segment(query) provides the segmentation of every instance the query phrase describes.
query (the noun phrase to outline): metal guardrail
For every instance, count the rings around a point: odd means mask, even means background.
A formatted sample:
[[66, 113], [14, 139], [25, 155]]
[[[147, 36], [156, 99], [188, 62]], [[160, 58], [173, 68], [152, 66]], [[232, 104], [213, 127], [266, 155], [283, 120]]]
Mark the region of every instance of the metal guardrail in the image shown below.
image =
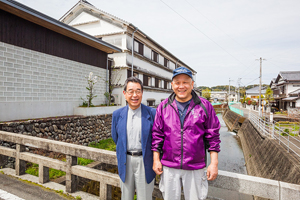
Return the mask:
[[250, 112], [249, 117], [249, 119], [252, 123], [258, 130], [261, 133], [265, 136], [267, 136], [277, 140], [279, 144], [281, 144], [287, 148], [287, 152], [293, 152], [300, 160], [300, 140], [298, 136], [295, 136], [296, 135], [298, 134], [295, 129], [294, 136], [292, 136], [291, 136], [289, 132], [285, 132], [285, 131], [280, 125], [276, 125], [276, 121], [270, 122], [266, 121], [263, 117], [259, 117], [256, 113], [252, 112]]
[[230, 110], [242, 116], [244, 116], [244, 114], [243, 110], [230, 106], [229, 105]]
[[[16, 149], [0, 146], [0, 155], [8, 156], [16, 158], [16, 165], [15, 169], [17, 175], [21, 175], [25, 173], [25, 161], [27, 161], [39, 164], [39, 182], [44, 183], [49, 181], [49, 168], [61, 170], [66, 172], [66, 191], [72, 193], [76, 191], [77, 178], [78, 176], [101, 182], [100, 183], [100, 200], [106, 200], [111, 197], [108, 193], [111, 189], [112, 185], [120, 187], [120, 180], [118, 175], [112, 173], [77, 165], [77, 157], [92, 159], [104, 163], [117, 165], [117, 161], [115, 152], [98, 149], [79, 145], [72, 144], [24, 135], [1, 131], [0, 132], [0, 140], [16, 143]], [[300, 195], [300, 185], [293, 184], [257, 177], [223, 171], [219, 170], [219, 174], [217, 179], [213, 181], [209, 181], [209, 185], [214, 187], [228, 190], [250, 195], [279, 200], [298, 200]], [[25, 146], [28, 146], [62, 153], [67, 155], [67, 162], [65, 162], [27, 152], [25, 152]], [[160, 191], [156, 187], [153, 193], [154, 197], [162, 198]]]

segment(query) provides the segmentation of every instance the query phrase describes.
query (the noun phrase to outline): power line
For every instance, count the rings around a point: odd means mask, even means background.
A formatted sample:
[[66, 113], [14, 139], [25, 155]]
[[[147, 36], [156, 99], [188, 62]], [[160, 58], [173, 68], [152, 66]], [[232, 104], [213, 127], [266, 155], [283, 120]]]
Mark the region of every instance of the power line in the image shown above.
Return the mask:
[[176, 11], [162, 0], [159, 0], [163, 3], [168, 7], [174, 12], [178, 15], [188, 23], [201, 33], [210, 40], [214, 43], [220, 48], [227, 53], [232, 57], [243, 65], [247, 67], [247, 66], [231, 54], [216, 42], [213, 40], [207, 35], [198, 28], [184, 17]]

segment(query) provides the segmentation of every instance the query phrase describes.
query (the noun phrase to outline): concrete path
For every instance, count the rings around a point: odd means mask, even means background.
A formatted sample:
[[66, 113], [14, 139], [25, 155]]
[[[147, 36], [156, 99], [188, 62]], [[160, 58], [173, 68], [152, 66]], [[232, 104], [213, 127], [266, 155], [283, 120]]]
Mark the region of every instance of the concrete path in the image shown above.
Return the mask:
[[[17, 176], [14, 169], [9, 168], [0, 169], [4, 174], [0, 174], [0, 189], [26, 200], [48, 200], [52, 199], [59, 200], [64, 200], [68, 199], [56, 193], [56, 192], [45, 189], [45, 188], [49, 188], [57, 191], [61, 191], [67, 194], [65, 190], [65, 186], [57, 183], [51, 182], [51, 181], [47, 183], [43, 184], [39, 184], [39, 178], [28, 174], [20, 175], [22, 176]], [[99, 197], [85, 192], [77, 191], [73, 193], [67, 193], [74, 197], [80, 196], [82, 200], [99, 200]], [[29, 181], [33, 183], [27, 183], [23, 181], [16, 179], [18, 178]], [[0, 200], [4, 198], [0, 196]], [[5, 200], [13, 200], [11, 199], [4, 199]], [[35, 183], [38, 185], [31, 184]]]
[[15, 199], [16, 200], [31, 200], [52, 199], [61, 200], [65, 200], [67, 199], [60, 196], [60, 195], [54, 192], [45, 190], [38, 186], [24, 182], [12, 177], [2, 174], [0, 174], [0, 196], [2, 199], [9, 200]]

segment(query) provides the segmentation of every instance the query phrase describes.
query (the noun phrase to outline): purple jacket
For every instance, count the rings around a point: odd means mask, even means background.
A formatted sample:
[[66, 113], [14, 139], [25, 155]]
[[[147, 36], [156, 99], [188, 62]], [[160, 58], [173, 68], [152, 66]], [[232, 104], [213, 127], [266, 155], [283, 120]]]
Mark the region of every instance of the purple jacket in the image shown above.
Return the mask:
[[175, 101], [175, 93], [172, 93], [169, 98], [161, 102], [157, 109], [152, 131], [152, 151], [157, 151], [163, 154], [161, 161], [162, 165], [173, 168], [191, 170], [201, 169], [205, 167], [205, 146], [204, 137], [209, 145], [208, 151], [220, 152], [220, 139], [219, 134], [220, 124], [212, 105], [207, 100], [198, 97], [194, 91], [192, 91], [192, 100], [189, 105], [182, 128], [181, 125], [177, 105]]

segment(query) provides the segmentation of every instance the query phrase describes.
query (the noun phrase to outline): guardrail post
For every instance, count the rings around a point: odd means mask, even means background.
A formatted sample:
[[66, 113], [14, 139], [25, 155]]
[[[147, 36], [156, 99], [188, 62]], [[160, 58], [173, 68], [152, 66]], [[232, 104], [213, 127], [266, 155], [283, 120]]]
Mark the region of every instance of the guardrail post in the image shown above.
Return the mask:
[[8, 157], [3, 155], [0, 155], [0, 168], [4, 167], [8, 162]]
[[100, 189], [99, 194], [100, 192], [100, 200], [108, 200], [108, 193], [109, 189], [108, 191], [108, 186], [104, 180], [102, 179], [100, 183]]
[[73, 175], [72, 176], [72, 172], [71, 168], [73, 165], [77, 165], [77, 157], [69, 155], [66, 155], [67, 166], [66, 175], [66, 192], [71, 193], [75, 192], [77, 188], [77, 176]]
[[25, 174], [26, 164], [26, 162], [25, 161], [20, 159], [20, 153], [25, 151], [25, 147], [24, 145], [16, 144], [16, 157], [15, 161], [16, 159], [15, 165], [16, 175], [19, 176]]
[[43, 184], [49, 182], [49, 168], [44, 166], [42, 165], [44, 164], [39, 164], [39, 183]]
[[274, 138], [275, 130], [275, 123], [272, 123], [272, 138]]

